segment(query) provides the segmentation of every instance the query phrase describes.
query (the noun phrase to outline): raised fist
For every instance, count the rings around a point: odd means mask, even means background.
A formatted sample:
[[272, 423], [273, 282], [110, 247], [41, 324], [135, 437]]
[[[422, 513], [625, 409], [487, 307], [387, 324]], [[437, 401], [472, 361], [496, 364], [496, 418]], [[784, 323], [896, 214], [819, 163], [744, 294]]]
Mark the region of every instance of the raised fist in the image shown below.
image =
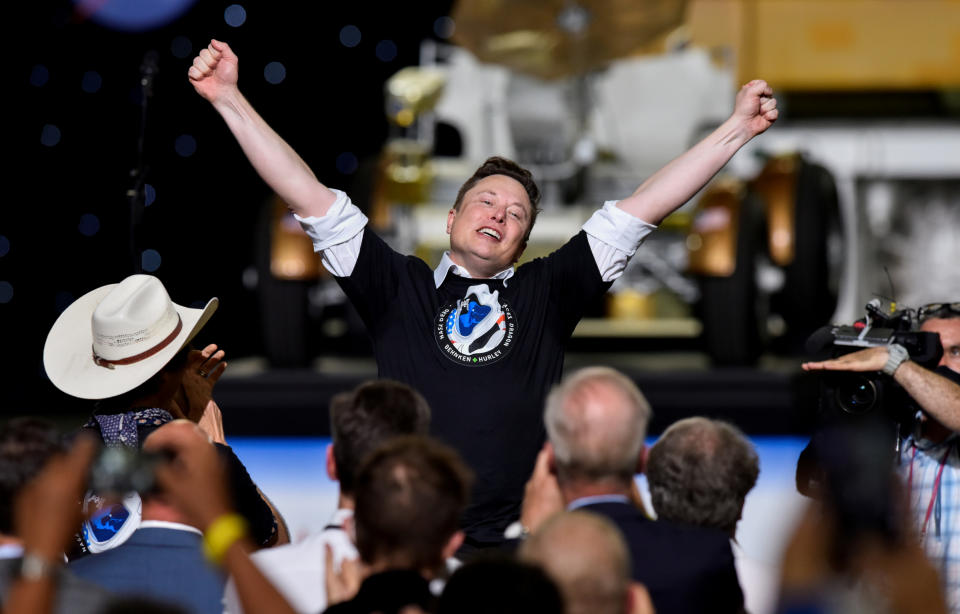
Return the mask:
[[763, 80], [753, 80], [742, 86], [736, 97], [734, 115], [744, 123], [751, 136], [755, 136], [767, 130], [777, 118], [779, 113], [776, 107], [777, 103], [774, 97], [772, 88]]
[[211, 39], [210, 45], [206, 48], [201, 50], [188, 71], [188, 77], [198, 93], [208, 101], [213, 102], [222, 97], [227, 90], [236, 88], [238, 80], [238, 58], [226, 43]]

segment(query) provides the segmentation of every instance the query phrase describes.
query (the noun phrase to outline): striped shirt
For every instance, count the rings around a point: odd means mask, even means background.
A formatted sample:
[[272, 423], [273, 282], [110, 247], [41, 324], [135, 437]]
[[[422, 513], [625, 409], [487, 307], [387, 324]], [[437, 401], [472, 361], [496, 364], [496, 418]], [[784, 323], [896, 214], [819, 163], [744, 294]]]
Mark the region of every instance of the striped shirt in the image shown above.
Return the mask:
[[900, 471], [910, 488], [909, 499], [916, 530], [922, 536], [923, 546], [928, 558], [939, 569], [950, 613], [960, 614], [960, 455], [957, 437], [951, 437], [939, 444], [933, 444], [927, 440], [910, 437], [904, 443]]

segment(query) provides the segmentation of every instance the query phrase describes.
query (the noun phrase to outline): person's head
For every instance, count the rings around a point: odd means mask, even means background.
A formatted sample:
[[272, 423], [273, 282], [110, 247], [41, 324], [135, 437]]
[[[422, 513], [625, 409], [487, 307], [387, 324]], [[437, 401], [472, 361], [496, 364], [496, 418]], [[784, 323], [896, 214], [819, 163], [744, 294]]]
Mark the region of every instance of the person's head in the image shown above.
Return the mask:
[[20, 489], [37, 475], [46, 463], [53, 455], [65, 451], [61, 435], [51, 422], [35, 418], [25, 417], [12, 419], [0, 428], [0, 534], [13, 535], [13, 503]]
[[646, 462], [646, 473], [653, 506], [659, 519], [719, 529], [733, 536], [740, 518], [745, 498], [756, 483], [759, 472], [759, 460], [754, 448], [738, 428], [726, 422], [699, 417], [693, 417], [676, 422], [667, 429], [650, 449]]
[[455, 451], [427, 437], [415, 435], [392, 438], [366, 458], [357, 472], [354, 492], [356, 505], [354, 517], [357, 549], [363, 562], [381, 568], [398, 568], [432, 572], [442, 567], [445, 559], [453, 555], [462, 542], [462, 534], [458, 529], [460, 516], [468, 501], [472, 479], [471, 474]]
[[180, 382], [172, 382], [160, 375], [173, 360], [185, 360], [184, 350], [217, 308], [218, 299], [211, 299], [202, 309], [185, 307], [172, 302], [164, 286], [155, 276], [140, 274], [130, 276], [119, 283], [100, 287], [77, 299], [60, 316], [49, 331], [44, 348], [44, 368], [52, 383], [66, 394], [83, 399], [105, 399], [124, 396], [142, 385], [152, 393], [173, 394]]
[[509, 160], [492, 156], [461, 186], [454, 204], [448, 214], [446, 233], [450, 234], [451, 256], [455, 262], [465, 267], [475, 276], [488, 277], [508, 267], [518, 260], [524, 249], [537, 216], [540, 192], [529, 171]]
[[630, 555], [622, 534], [610, 521], [598, 515], [584, 511], [561, 512], [548, 520], [522, 544], [519, 553], [520, 558], [541, 566], [560, 588], [565, 601], [567, 614], [622, 614], [627, 611], [631, 578]]
[[920, 311], [921, 331], [939, 333], [943, 354], [938, 366], [945, 366], [956, 372], [960, 372], [960, 302], [952, 303], [937, 303], [924, 306]]
[[[185, 368], [188, 363], [189, 354], [193, 349], [192, 344], [188, 343], [183, 347], [153, 375], [149, 379], [130, 390], [118, 395], [96, 400], [96, 413], [103, 414], [111, 414], [122, 413], [134, 407], [156, 407], [170, 411], [172, 415], [179, 413], [174, 411], [172, 402], [180, 390]], [[174, 415], [174, 419], [186, 416]]]
[[351, 391], [341, 393], [333, 397], [330, 404], [330, 413], [332, 440], [332, 451], [328, 449], [328, 473], [339, 481], [341, 493], [349, 495], [353, 494], [356, 472], [362, 460], [377, 447], [391, 437], [408, 434], [427, 434], [430, 420], [430, 409], [425, 399], [415, 390], [409, 386], [392, 380], [376, 380], [366, 382]]
[[559, 587], [539, 566], [519, 560], [504, 553], [484, 553], [457, 569], [449, 579], [438, 601], [437, 614], [526, 614], [530, 612], [539, 612], [543, 614], [560, 614], [566, 612]]
[[641, 454], [651, 411], [649, 404], [634, 383], [622, 373], [607, 367], [590, 367], [573, 373], [552, 389], [546, 401], [545, 422], [558, 480], [562, 486], [569, 483], [608, 483], [628, 488], [641, 463]]

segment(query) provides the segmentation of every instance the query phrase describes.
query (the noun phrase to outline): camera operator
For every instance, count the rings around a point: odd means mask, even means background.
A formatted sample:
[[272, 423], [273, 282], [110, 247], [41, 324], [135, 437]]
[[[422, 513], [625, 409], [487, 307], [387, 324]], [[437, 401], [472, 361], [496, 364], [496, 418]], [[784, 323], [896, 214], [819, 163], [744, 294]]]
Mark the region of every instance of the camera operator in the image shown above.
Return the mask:
[[882, 372], [892, 377], [921, 408], [913, 432], [904, 439], [900, 459], [900, 471], [906, 482], [913, 517], [927, 555], [939, 568], [951, 612], [960, 612], [960, 517], [960, 451], [958, 447], [960, 427], [960, 303], [929, 304], [918, 310], [920, 331], [938, 333], [943, 351], [942, 358], [933, 371], [910, 360], [907, 350], [898, 344], [868, 348], [825, 361], [803, 363], [802, 368], [807, 371], [821, 370], [859, 372]]

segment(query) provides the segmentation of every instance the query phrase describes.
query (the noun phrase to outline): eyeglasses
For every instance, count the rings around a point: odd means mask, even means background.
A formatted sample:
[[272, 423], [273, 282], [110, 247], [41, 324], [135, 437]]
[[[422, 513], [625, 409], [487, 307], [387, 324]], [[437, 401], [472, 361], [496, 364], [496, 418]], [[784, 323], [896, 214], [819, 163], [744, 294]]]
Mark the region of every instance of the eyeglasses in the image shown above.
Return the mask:
[[927, 319], [951, 315], [960, 315], [960, 302], [953, 302], [951, 303], [933, 303], [925, 305], [919, 308], [917, 312], [918, 320], [922, 322]]

